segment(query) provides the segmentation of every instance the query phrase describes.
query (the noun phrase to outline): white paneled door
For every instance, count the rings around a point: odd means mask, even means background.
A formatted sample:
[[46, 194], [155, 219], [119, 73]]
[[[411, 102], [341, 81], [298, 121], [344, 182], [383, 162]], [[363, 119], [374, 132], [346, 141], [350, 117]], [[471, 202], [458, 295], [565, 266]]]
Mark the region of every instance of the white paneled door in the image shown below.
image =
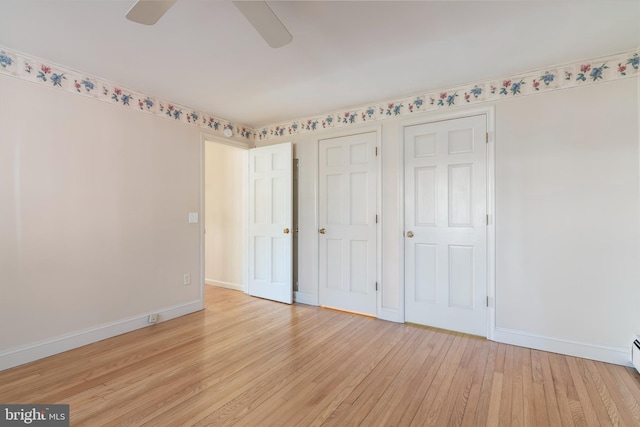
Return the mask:
[[376, 316], [376, 266], [377, 234], [376, 220], [377, 192], [377, 171], [376, 150], [377, 134], [373, 132], [364, 134], [321, 140], [319, 146], [319, 289], [320, 305]]
[[487, 334], [486, 296], [487, 292], [487, 180], [486, 115], [475, 116], [407, 127], [404, 132], [405, 178], [405, 321], [483, 336]]
[[249, 195], [249, 275], [248, 294], [290, 304], [293, 297], [292, 273], [292, 143], [286, 143], [253, 149], [249, 151], [249, 180], [250, 184]]

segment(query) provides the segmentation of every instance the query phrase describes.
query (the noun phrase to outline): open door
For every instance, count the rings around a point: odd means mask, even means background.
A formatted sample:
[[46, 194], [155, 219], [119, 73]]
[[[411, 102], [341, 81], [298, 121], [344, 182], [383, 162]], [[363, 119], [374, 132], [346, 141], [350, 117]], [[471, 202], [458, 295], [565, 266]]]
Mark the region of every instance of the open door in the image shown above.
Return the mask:
[[248, 291], [250, 295], [290, 304], [293, 299], [292, 264], [292, 239], [293, 235], [292, 218], [292, 143], [283, 143], [249, 150], [249, 270]]

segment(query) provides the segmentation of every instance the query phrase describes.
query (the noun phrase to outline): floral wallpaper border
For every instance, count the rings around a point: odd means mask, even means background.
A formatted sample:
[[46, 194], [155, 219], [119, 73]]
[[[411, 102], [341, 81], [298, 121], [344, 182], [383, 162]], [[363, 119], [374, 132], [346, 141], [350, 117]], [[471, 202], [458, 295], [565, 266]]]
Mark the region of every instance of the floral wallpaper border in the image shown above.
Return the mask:
[[258, 130], [222, 119], [196, 110], [148, 95], [96, 77], [83, 74], [43, 60], [31, 57], [0, 46], [0, 74], [12, 76], [80, 95], [189, 124], [223, 135], [226, 129], [232, 130], [234, 137], [258, 141], [334, 128], [346, 127], [370, 121], [382, 120], [399, 116], [407, 116], [417, 112], [438, 110], [493, 101], [632, 77], [640, 77], [640, 52], [635, 50], [615, 55], [548, 68], [511, 77], [469, 84], [453, 88], [436, 90], [407, 97], [384, 101], [361, 107], [265, 126]]
[[50, 62], [28, 56], [0, 46], [0, 74], [12, 76], [68, 92], [110, 103], [162, 117], [201, 127], [211, 132], [223, 135], [226, 129], [231, 129], [234, 137], [252, 140], [256, 137], [253, 128], [228, 121], [194, 109], [150, 96], [145, 94], [99, 78], [68, 69]]
[[453, 88], [436, 90], [412, 96], [377, 103], [369, 105], [283, 123], [273, 124], [256, 130], [256, 142], [285, 136], [301, 134], [324, 129], [345, 127], [371, 121], [382, 120], [399, 116], [407, 116], [420, 111], [436, 111], [454, 107], [471, 105], [522, 96], [632, 77], [640, 76], [640, 58], [638, 50], [634, 50], [616, 55], [559, 66], [552, 67], [507, 78], [470, 84]]

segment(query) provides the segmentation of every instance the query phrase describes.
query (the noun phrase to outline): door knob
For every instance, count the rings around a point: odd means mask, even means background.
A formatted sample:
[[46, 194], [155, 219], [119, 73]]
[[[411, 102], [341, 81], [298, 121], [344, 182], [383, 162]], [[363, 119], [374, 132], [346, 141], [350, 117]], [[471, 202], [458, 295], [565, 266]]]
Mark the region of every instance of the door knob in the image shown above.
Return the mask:
[[409, 238], [413, 238], [414, 236], [413, 232], [412, 231], [408, 231], [406, 234], [407, 237]]
[[324, 234], [326, 233], [326, 229], [325, 228], [321, 228], [320, 230], [319, 228], [319, 232], [320, 234]]
[[289, 228], [285, 228], [283, 231], [284, 234], [289, 234], [290, 231]]

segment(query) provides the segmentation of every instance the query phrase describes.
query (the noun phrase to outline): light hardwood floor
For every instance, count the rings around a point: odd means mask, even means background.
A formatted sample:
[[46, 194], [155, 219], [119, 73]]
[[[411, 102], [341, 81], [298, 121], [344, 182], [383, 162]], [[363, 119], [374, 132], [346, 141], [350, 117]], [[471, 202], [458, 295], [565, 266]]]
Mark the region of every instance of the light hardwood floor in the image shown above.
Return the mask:
[[303, 305], [289, 306], [246, 296], [242, 292], [206, 286], [206, 310], [25, 365], [0, 373], [0, 403], [69, 403], [72, 426], [200, 426], [213, 425], [268, 426], [321, 425], [344, 426], [427, 426], [472, 425], [503, 426], [640, 425], [640, 375], [629, 368], [490, 342], [465, 335], [399, 324]]

